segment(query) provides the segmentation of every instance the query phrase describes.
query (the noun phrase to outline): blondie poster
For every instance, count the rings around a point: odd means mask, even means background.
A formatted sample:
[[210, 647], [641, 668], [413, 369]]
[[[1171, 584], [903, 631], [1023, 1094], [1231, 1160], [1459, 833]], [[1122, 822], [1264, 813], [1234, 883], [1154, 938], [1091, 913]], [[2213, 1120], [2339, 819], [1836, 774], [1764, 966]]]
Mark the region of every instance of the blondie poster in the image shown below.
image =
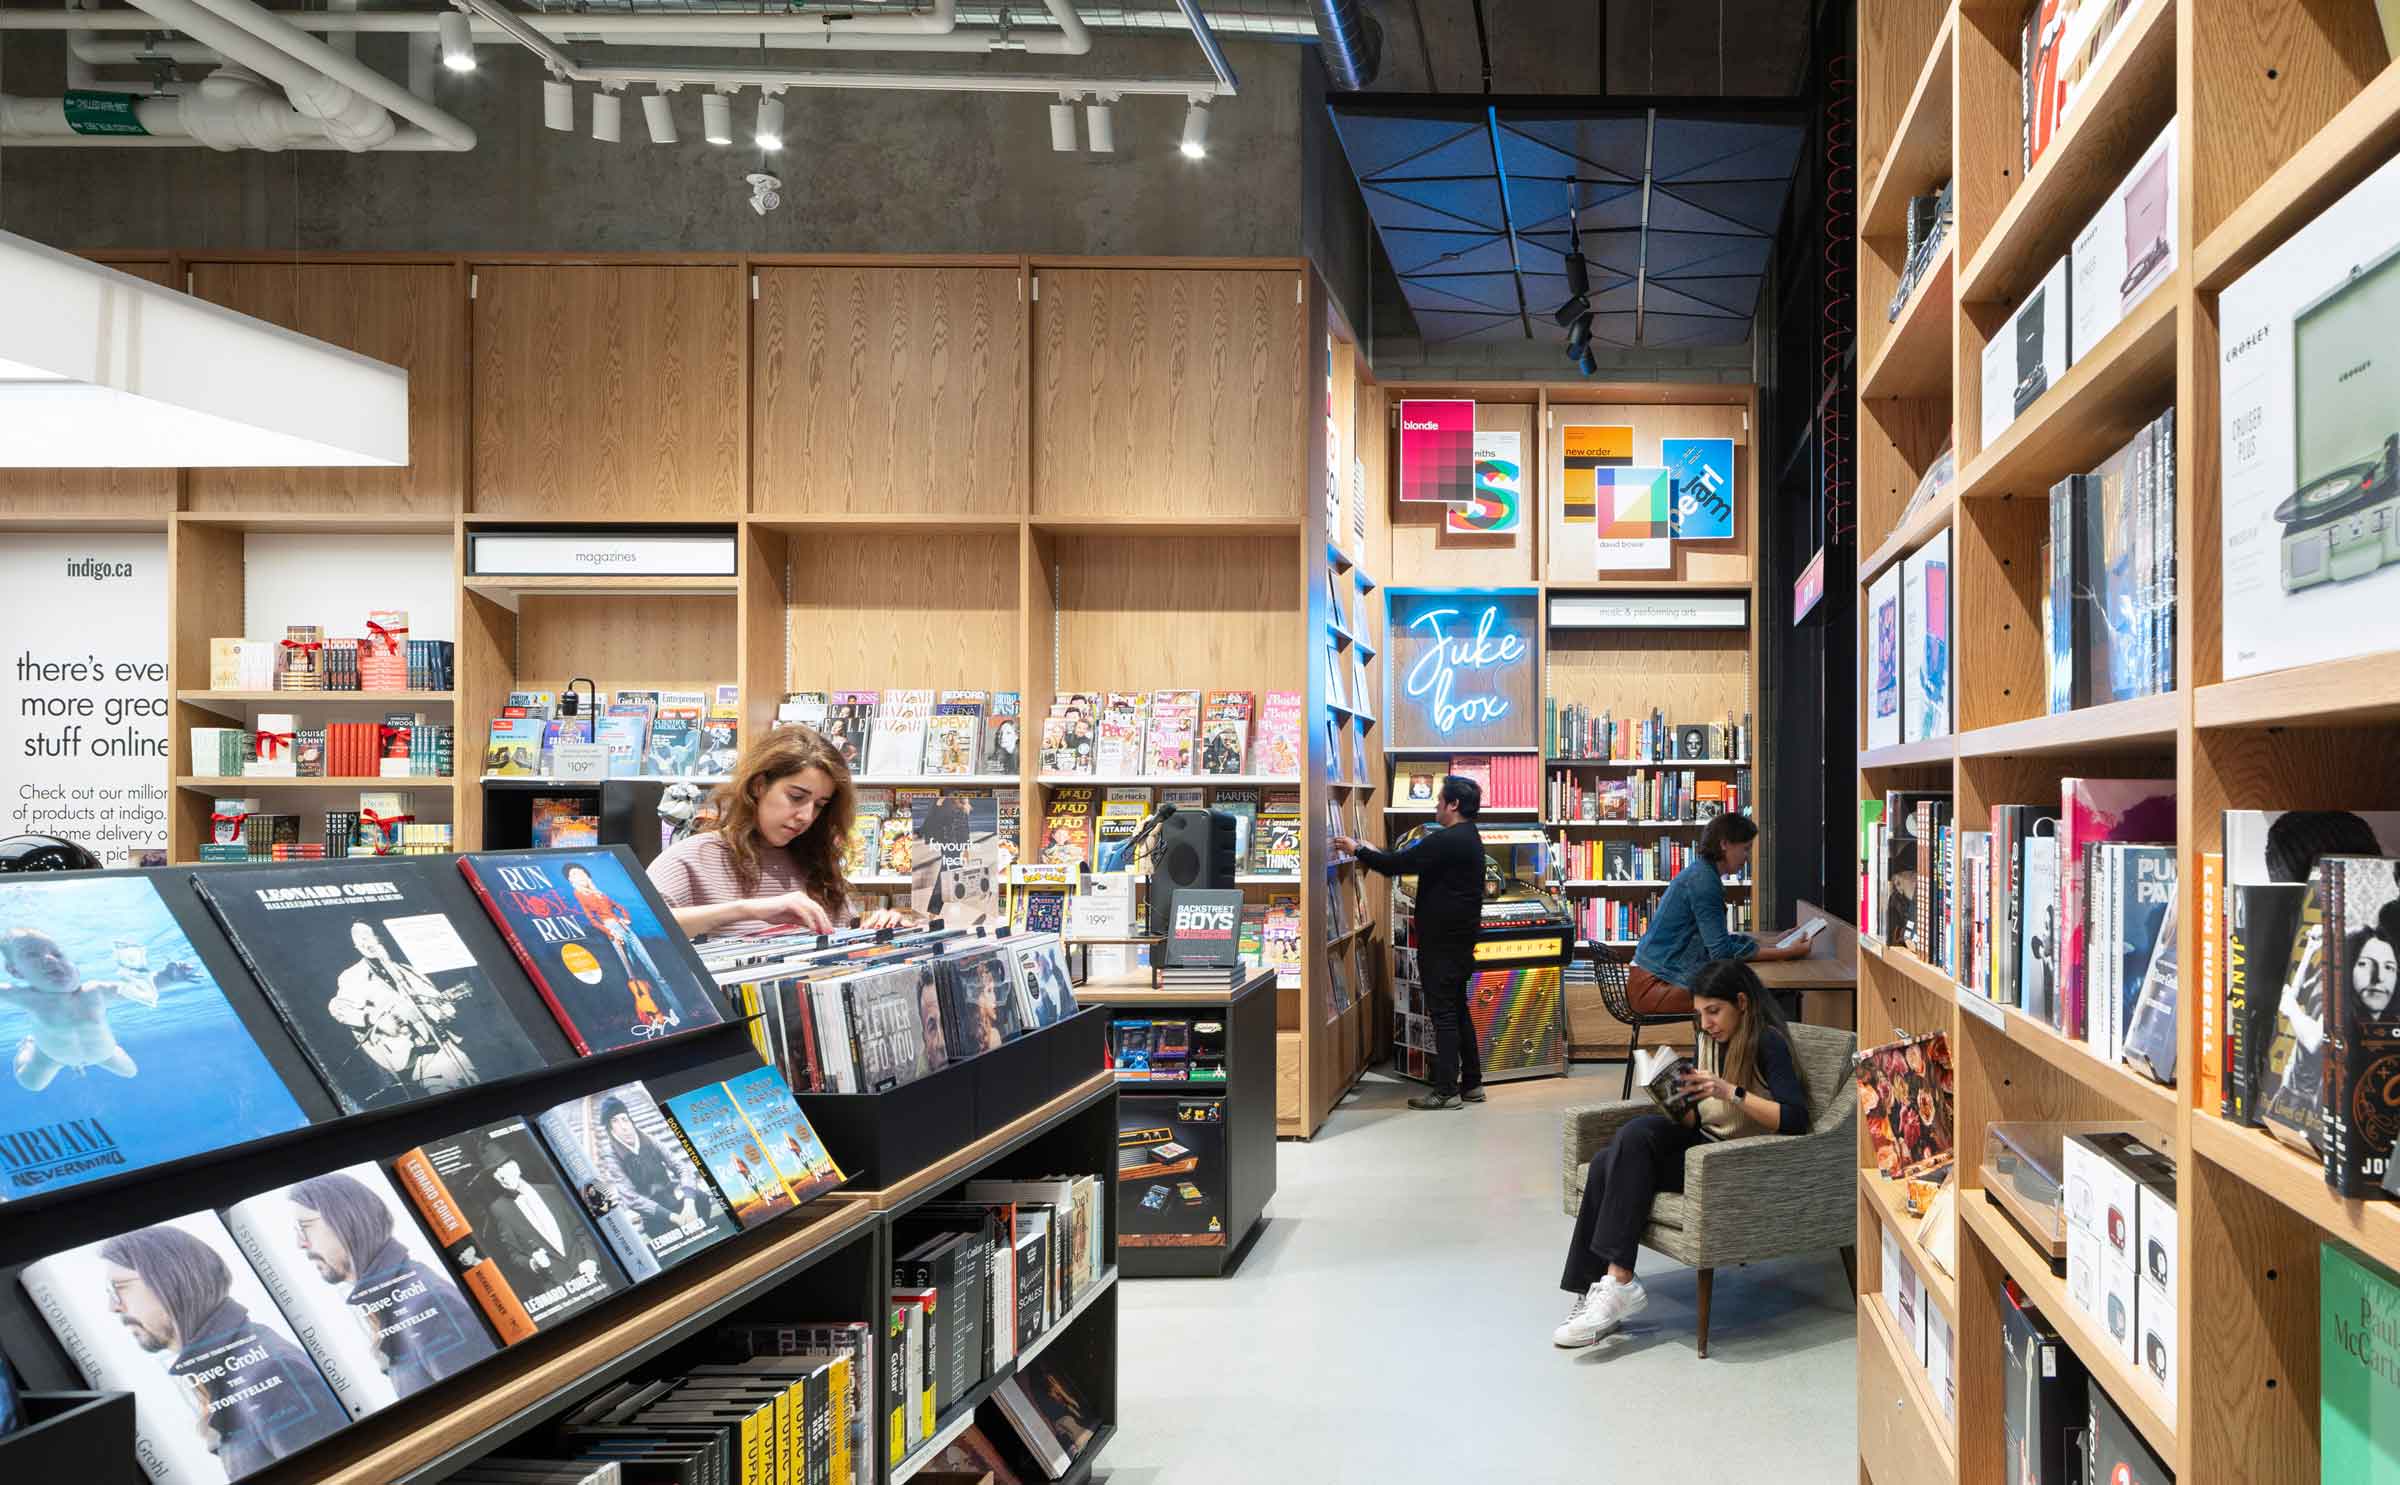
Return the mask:
[[10, 595], [10, 619], [0, 645], [0, 837], [31, 833], [55, 835], [80, 843], [110, 868], [165, 864], [167, 842], [168, 707], [165, 537], [150, 533], [16, 533], [0, 546], [0, 591]]

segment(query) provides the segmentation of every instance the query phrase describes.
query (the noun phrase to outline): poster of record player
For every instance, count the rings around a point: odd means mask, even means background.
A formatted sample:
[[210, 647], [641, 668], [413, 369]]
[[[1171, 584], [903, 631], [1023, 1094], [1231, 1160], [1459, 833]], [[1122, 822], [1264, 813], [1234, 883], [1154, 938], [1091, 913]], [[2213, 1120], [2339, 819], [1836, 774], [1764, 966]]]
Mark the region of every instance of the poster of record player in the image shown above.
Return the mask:
[[2400, 355], [2394, 355], [2394, 326], [2400, 326], [2400, 160], [2376, 172], [2224, 291], [2220, 299], [2223, 671], [2226, 679], [2400, 646]]

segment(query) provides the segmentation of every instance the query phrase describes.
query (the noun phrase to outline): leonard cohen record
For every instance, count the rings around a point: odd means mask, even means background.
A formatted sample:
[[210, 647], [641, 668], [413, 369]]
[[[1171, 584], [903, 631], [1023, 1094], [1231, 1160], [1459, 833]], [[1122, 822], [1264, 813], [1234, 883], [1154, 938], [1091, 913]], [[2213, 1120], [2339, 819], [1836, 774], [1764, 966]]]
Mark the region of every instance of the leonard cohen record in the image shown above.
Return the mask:
[[395, 1181], [416, 1205], [426, 1227], [504, 1342], [511, 1345], [597, 1304], [624, 1287], [619, 1273], [530, 1123], [520, 1117], [411, 1149], [394, 1162]]
[[217, 1485], [240, 1480], [331, 1435], [350, 1419], [216, 1214], [203, 1210], [52, 1255], [27, 1266], [21, 1278], [32, 1301], [92, 1389], [134, 1394], [134, 1457], [158, 1485]]
[[0, 880], [0, 1055], [10, 1059], [12, 1074], [0, 1077], [0, 1202], [273, 1135], [308, 1123], [149, 879], [128, 874]]
[[630, 1082], [557, 1105], [536, 1120], [561, 1168], [628, 1274], [637, 1280], [647, 1278], [738, 1230], [655, 1100], [640, 1082]]
[[541, 1069], [546, 1061], [449, 920], [425, 875], [433, 863], [402, 858], [381, 858], [354, 868], [305, 867], [196, 873], [194, 883], [345, 1113], [383, 1107]]
[[382, 1168], [368, 1162], [265, 1191], [225, 1209], [225, 1224], [349, 1413], [360, 1418], [465, 1369], [497, 1349], [473, 1306], [451, 1277]]
[[691, 1152], [715, 1184], [724, 1201], [742, 1227], [749, 1228], [795, 1206], [795, 1200], [724, 1083], [711, 1083], [663, 1100]]
[[615, 850], [460, 856], [457, 862], [580, 1054], [591, 1055], [722, 1021], [713, 993], [690, 965], [680, 933], [668, 927], [646, 882], [638, 882]]

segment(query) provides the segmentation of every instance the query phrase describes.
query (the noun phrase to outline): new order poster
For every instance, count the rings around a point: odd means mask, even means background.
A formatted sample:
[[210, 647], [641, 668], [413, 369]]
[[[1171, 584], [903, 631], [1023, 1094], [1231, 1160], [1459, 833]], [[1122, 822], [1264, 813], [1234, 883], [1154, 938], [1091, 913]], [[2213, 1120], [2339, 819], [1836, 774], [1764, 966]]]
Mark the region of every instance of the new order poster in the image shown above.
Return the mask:
[[1661, 460], [1673, 482], [1673, 536], [1679, 540], [1727, 540], [1735, 535], [1733, 466], [1734, 444], [1730, 438], [1666, 438], [1661, 442]]
[[0, 1051], [11, 1065], [0, 1081], [0, 1203], [302, 1127], [308, 1120], [250, 1035], [150, 880], [131, 875], [0, 879]]
[[345, 1113], [390, 1106], [540, 1069], [546, 1061], [451, 923], [425, 874], [436, 866], [429, 860], [381, 858], [359, 870], [321, 866], [196, 873], [194, 884]]
[[1522, 527], [1522, 434], [1512, 430], [1481, 430], [1474, 438], [1474, 491], [1472, 500], [1447, 507], [1444, 530], [1450, 534], [1477, 535], [1512, 535]]
[[636, 882], [615, 850], [460, 855], [458, 864], [580, 1055], [611, 1050], [722, 1021], [713, 993], [690, 966], [679, 937], [664, 926], [644, 885]]
[[1569, 525], [1596, 526], [1599, 521], [1599, 470], [1632, 464], [1633, 430], [1629, 425], [1569, 425], [1560, 429], [1562, 453], [1562, 520]]

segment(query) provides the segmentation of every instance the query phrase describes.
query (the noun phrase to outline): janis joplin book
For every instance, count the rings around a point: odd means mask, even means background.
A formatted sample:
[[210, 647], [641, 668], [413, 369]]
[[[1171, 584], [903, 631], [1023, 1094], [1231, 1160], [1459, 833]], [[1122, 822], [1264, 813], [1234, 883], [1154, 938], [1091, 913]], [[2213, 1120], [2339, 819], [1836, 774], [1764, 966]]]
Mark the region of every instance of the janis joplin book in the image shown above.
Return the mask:
[[1856, 1063], [1861, 1121], [1866, 1126], [1881, 1177], [1892, 1179], [1921, 1176], [1950, 1165], [1953, 1160], [1953, 1084], [1951, 1056], [1946, 1033], [1934, 1033], [1893, 1042], [1858, 1053]]

